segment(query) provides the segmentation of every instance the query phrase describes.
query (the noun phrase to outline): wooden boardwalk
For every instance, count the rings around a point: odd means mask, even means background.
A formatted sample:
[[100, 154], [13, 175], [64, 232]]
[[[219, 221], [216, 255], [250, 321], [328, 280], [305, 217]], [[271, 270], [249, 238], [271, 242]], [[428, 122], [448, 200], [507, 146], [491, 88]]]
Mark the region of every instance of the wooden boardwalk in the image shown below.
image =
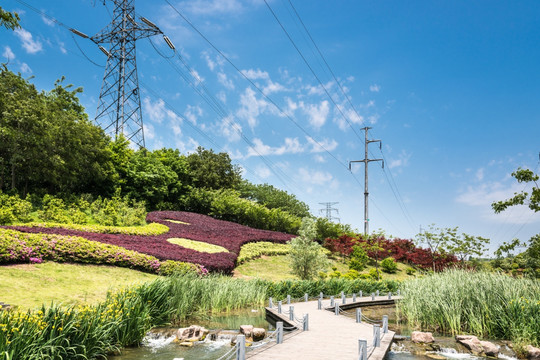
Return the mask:
[[[270, 343], [258, 349], [251, 349], [247, 354], [246, 358], [256, 360], [260, 359], [269, 360], [302, 359], [353, 359], [358, 360], [359, 354], [359, 339], [367, 340], [369, 360], [382, 360], [389, 348], [395, 333], [390, 331], [382, 336], [381, 346], [371, 351], [373, 340], [373, 326], [365, 322], [356, 323], [355, 319], [344, 315], [335, 315], [334, 308], [329, 311], [330, 300], [326, 299], [323, 303], [323, 310], [318, 310], [318, 301], [298, 302], [293, 304], [295, 316], [300, 319], [305, 313], [309, 314], [309, 331], [296, 330], [286, 335], [282, 344]], [[354, 304], [351, 298], [346, 299], [347, 308], [357, 307], [388, 303], [388, 296], [377, 296], [373, 302], [371, 296], [357, 299]], [[278, 314], [276, 309], [266, 308], [267, 314], [274, 318], [280, 317], [284, 322], [288, 319], [288, 315]], [[289, 311], [289, 305], [283, 304], [282, 311]], [[339, 297], [336, 302], [341, 305], [341, 301]], [[285, 323], [285, 327], [290, 326]]]

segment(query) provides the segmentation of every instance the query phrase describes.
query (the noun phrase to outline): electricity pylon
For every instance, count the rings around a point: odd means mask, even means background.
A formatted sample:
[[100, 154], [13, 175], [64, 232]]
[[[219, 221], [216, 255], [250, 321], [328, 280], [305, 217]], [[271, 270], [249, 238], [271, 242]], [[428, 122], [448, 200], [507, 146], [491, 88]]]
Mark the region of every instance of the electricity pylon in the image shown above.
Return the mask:
[[372, 127], [365, 127], [360, 130], [365, 130], [365, 156], [363, 160], [349, 161], [349, 170], [351, 170], [351, 163], [363, 162], [365, 166], [365, 180], [364, 203], [364, 235], [367, 236], [369, 232], [368, 202], [369, 193], [368, 190], [368, 166], [369, 162], [376, 161], [381, 161], [384, 169], [384, 159], [368, 159], [368, 147], [369, 143], [375, 142], [379, 142], [380, 148], [382, 144], [380, 140], [368, 140], [368, 131]]
[[[137, 72], [136, 57], [136, 40], [164, 33], [155, 24], [143, 17], [139, 17], [139, 22], [135, 13], [134, 0], [108, 0], [113, 2], [115, 6], [111, 23], [98, 33], [90, 38], [108, 58], [100, 93], [95, 122], [105, 130], [105, 132], [116, 138], [121, 134], [141, 148], [145, 146], [143, 123]], [[71, 28], [72, 32], [85, 38], [90, 37], [77, 30]], [[174, 51], [174, 47], [168, 38], [164, 36], [166, 42]], [[108, 50], [100, 44], [109, 44]]]
[[332, 206], [340, 203], [338, 202], [328, 202], [324, 203], [318, 203], [325, 206], [325, 208], [319, 210], [320, 213], [326, 212], [326, 216], [324, 217], [330, 221], [332, 221], [334, 219], [341, 220], [339, 219], [341, 218], [332, 216], [332, 211], [336, 211], [337, 214], [339, 214], [339, 210], [337, 208], [333, 208]]

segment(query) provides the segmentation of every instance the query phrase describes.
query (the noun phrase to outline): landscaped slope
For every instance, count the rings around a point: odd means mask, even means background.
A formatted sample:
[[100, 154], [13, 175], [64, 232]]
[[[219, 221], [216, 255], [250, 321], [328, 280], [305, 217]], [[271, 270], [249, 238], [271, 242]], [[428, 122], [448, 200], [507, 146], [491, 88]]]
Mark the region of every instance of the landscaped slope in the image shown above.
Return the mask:
[[[150, 212], [147, 217], [147, 222], [164, 224], [170, 229], [167, 233], [156, 235], [132, 235], [99, 233], [54, 227], [28, 226], [15, 226], [5, 227], [24, 232], [80, 236], [86, 239], [119, 246], [132, 250], [154, 256], [161, 260], [173, 260], [201, 264], [211, 271], [218, 271], [228, 273], [232, 272], [237, 257], [243, 244], [250, 242], [265, 241], [284, 243], [291, 239], [294, 235], [264, 230], [258, 230], [234, 223], [215, 219], [205, 215], [185, 212], [168, 211]], [[193, 250], [168, 242], [169, 238], [184, 238], [221, 246], [230, 252], [209, 253]]]

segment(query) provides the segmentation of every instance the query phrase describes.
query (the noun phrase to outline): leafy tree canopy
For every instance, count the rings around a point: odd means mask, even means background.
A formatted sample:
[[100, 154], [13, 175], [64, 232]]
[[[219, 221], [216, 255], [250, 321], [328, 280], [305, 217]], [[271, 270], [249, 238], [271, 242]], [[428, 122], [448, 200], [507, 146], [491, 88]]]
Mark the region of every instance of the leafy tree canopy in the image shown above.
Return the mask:
[[20, 19], [17, 13], [13, 12], [9, 12], [4, 10], [0, 6], [0, 26], [2, 26], [6, 28], [6, 29], [13, 30], [20, 27], [19, 23]]

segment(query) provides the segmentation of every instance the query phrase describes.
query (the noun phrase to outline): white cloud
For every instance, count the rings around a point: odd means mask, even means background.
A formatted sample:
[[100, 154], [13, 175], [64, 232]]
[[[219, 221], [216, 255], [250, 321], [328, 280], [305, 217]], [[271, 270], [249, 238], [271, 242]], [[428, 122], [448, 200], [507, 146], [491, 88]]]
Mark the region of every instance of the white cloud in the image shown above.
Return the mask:
[[32, 69], [29, 66], [29, 65], [23, 62], [20, 66], [20, 69], [21, 73], [28, 74], [32, 73]]
[[4, 52], [2, 54], [3, 57], [7, 58], [7, 61], [12, 61], [16, 57], [15, 55], [9, 46], [5, 46], [4, 48]]
[[251, 69], [247, 70], [242, 70], [242, 72], [248, 79], [253, 80], [262, 79], [269, 80], [270, 78], [268, 73], [259, 69], [255, 70]]
[[175, 143], [176, 147], [181, 153], [185, 154], [189, 154], [194, 153], [199, 145], [199, 143], [194, 139], [190, 137], [185, 141], [181, 140], [177, 140]]
[[305, 168], [301, 168], [298, 170], [298, 174], [301, 180], [305, 183], [317, 185], [324, 185], [333, 183], [336, 181], [331, 173], [323, 171], [311, 170]]
[[390, 169], [407, 166], [410, 158], [411, 154], [406, 152], [405, 150], [402, 150], [397, 159], [390, 159], [389, 162], [388, 166]]
[[308, 115], [310, 124], [315, 128], [319, 128], [324, 125], [327, 119], [330, 110], [329, 106], [329, 102], [327, 100], [323, 100], [319, 105], [315, 104], [309, 104], [303, 106], [303, 111]]
[[315, 155], [314, 158], [315, 162], [321, 163], [325, 163], [326, 162], [326, 158], [323, 156], [319, 154]]
[[184, 113], [185, 118], [191, 122], [191, 123], [196, 124], [199, 117], [203, 115], [203, 109], [198, 106], [187, 105], [186, 111]]
[[270, 177], [271, 173], [270, 169], [267, 167], [259, 166], [255, 171], [257, 175], [258, 176], [263, 179], [268, 179], [266, 178]]
[[369, 88], [371, 92], [379, 92], [380, 90], [380, 86], [376, 84], [374, 84], [369, 87]]
[[312, 138], [310, 137], [306, 137], [306, 138], [308, 142], [312, 147], [310, 151], [312, 153], [318, 153], [328, 151], [332, 151], [337, 148], [338, 144], [337, 141], [333, 140], [325, 139], [316, 141]]
[[67, 49], [66, 51], [65, 45], [64, 43], [59, 41], [58, 43], [60, 51], [64, 54], [67, 54]]
[[145, 138], [149, 140], [153, 140], [155, 137], [155, 130], [152, 124], [146, 122], [144, 126], [144, 134]]
[[535, 214], [525, 205], [514, 206], [499, 214], [495, 214], [490, 205], [494, 202], [508, 199], [514, 196], [514, 194], [524, 190], [530, 194], [530, 190], [522, 184], [516, 183], [509, 185], [502, 182], [487, 182], [474, 186], [468, 186], [467, 189], [458, 195], [455, 200], [468, 206], [480, 208], [480, 213], [483, 218], [497, 223], [524, 224], [540, 222], [540, 214]]
[[250, 88], [246, 88], [245, 92], [240, 96], [240, 102], [241, 108], [236, 112], [238, 117], [247, 121], [249, 125], [252, 129], [257, 125], [258, 119], [257, 121], [258, 116], [262, 114], [268, 106], [268, 104], [265, 100], [256, 98], [255, 91]]
[[242, 128], [239, 123], [234, 122], [232, 115], [229, 116], [221, 120], [218, 124], [219, 130], [222, 136], [229, 140], [231, 142], [235, 142], [241, 139], [240, 133], [242, 132]]
[[237, 0], [193, 0], [191, 1], [187, 1], [181, 2], [181, 7], [186, 11], [193, 14], [200, 15], [211, 15], [234, 14], [242, 13], [245, 9], [244, 5], [241, 1]]
[[485, 169], [481, 168], [477, 170], [476, 174], [476, 178], [478, 181], [482, 181], [484, 178], [484, 170]]
[[250, 148], [246, 157], [256, 156], [263, 155], [261, 156], [272, 155], [280, 155], [289, 154], [300, 153], [304, 151], [304, 147], [299, 142], [298, 138], [285, 138], [284, 144], [278, 147], [272, 147], [263, 143], [261, 139], [255, 138], [253, 140], [254, 148]]
[[22, 43], [22, 47], [26, 50], [27, 53], [34, 54], [38, 52], [42, 51], [43, 48], [41, 42], [38, 40], [34, 40], [32, 34], [26, 30], [22, 28], [21, 28], [14, 30], [15, 35], [20, 39]]
[[284, 86], [278, 83], [276, 83], [270, 80], [269, 79], [267, 85], [263, 88], [263, 92], [265, 95], [269, 95], [269, 94], [281, 91], [283, 91], [287, 90]]
[[226, 74], [222, 72], [219, 72], [218, 75], [218, 81], [228, 89], [230, 90], [234, 90], [235, 87], [233, 81], [229, 79], [228, 79]]
[[150, 98], [146, 97], [143, 101], [143, 108], [146, 114], [149, 116], [150, 120], [154, 121], [158, 123], [162, 123], [166, 115], [165, 106], [164, 100], [160, 99], [153, 103]]
[[53, 27], [54, 25], [54, 21], [42, 15], [41, 18], [44, 23], [49, 26]]

